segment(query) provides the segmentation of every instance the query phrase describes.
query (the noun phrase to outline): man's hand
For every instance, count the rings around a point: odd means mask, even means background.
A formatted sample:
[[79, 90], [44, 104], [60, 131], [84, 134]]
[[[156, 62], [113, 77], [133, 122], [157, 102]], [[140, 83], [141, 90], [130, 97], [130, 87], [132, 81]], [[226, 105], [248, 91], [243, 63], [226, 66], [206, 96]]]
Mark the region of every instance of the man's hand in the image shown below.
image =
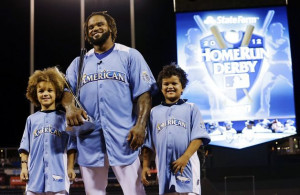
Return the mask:
[[70, 126], [79, 126], [83, 124], [85, 119], [88, 119], [87, 113], [82, 109], [75, 106], [75, 100], [73, 96], [70, 92], [65, 92], [64, 91], [62, 100], [61, 102], [63, 107], [65, 108], [66, 112], [67, 125]]
[[145, 135], [145, 128], [144, 128], [141, 126], [135, 125], [129, 132], [129, 134], [127, 138], [127, 142], [128, 140], [130, 143], [130, 148], [133, 150], [135, 150], [139, 148], [144, 143]]
[[70, 126], [79, 126], [83, 124], [84, 123], [84, 119], [86, 119], [88, 118], [87, 114], [83, 109], [75, 107], [76, 106], [71, 106], [66, 108], [66, 113], [67, 125]]
[[150, 112], [151, 106], [151, 97], [150, 92], [146, 92], [142, 94], [137, 98], [137, 120], [135, 125], [129, 132], [127, 139], [130, 143], [130, 146], [132, 150], [135, 150], [139, 148], [144, 143], [146, 126]]

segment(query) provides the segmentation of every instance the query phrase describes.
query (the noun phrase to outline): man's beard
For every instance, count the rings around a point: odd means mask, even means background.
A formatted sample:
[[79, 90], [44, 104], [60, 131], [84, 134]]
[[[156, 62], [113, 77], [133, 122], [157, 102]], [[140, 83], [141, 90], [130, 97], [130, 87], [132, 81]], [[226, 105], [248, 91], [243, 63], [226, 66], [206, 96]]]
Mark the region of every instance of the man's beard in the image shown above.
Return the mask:
[[92, 37], [88, 36], [88, 41], [90, 44], [100, 46], [100, 47], [103, 46], [103, 45], [108, 39], [110, 35], [110, 33], [108, 30], [107, 32], [103, 33], [101, 37], [97, 39], [93, 39]]

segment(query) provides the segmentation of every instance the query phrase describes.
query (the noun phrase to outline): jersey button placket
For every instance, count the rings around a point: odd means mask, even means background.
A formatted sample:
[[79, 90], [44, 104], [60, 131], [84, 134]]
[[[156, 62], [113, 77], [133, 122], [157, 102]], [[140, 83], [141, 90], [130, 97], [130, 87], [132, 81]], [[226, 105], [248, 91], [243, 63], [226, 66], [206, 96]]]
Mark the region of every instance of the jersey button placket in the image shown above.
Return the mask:
[[[99, 104], [99, 109], [101, 124], [102, 124], [103, 113], [104, 103], [103, 104], [104, 100], [103, 94], [106, 92], [103, 92], [104, 88], [103, 90], [103, 85], [102, 80], [98, 80], [98, 89], [97, 87], [98, 92]], [[98, 72], [101, 72], [101, 67], [103, 66], [98, 66]]]
[[[97, 91], [98, 89], [99, 105], [100, 120], [103, 133], [105, 138], [107, 137], [107, 126], [106, 117], [106, 113], [103, 108], [105, 108], [105, 99], [104, 95], [105, 93], [102, 81], [100, 79], [98, 82], [98, 86]], [[101, 70], [101, 66], [98, 66], [98, 70]], [[107, 148], [107, 142], [105, 142]], [[101, 158], [99, 154], [99, 159]], [[112, 163], [110, 162], [109, 162], [110, 164]]]
[[[45, 133], [43, 134], [44, 140], [44, 167], [45, 177], [46, 188], [47, 190], [47, 186], [51, 185], [49, 183], [49, 175], [48, 158], [48, 150], [49, 146], [48, 137], [48, 133], [43, 132]], [[49, 120], [47, 115], [46, 115], [44, 120], [46, 125], [44, 128], [46, 127], [47, 129], [49, 126]]]
[[103, 90], [103, 85], [101, 80], [99, 80], [98, 83], [99, 89], [98, 87], [99, 101], [99, 106], [100, 116], [102, 127], [103, 129], [105, 125], [105, 113], [103, 108], [105, 108], [105, 106], [103, 94], [105, 94], [105, 92], [103, 92], [104, 88]]
[[[172, 147], [171, 142], [172, 135], [170, 134], [172, 134], [171, 129], [173, 128], [169, 128], [169, 126], [170, 125], [166, 124], [168, 126], [166, 127], [167, 133], [167, 143], [168, 153], [172, 151]], [[168, 124], [168, 120], [172, 119], [171, 118], [171, 113], [172, 109], [170, 107], [167, 112], [167, 122]]]
[[[100, 117], [99, 119], [102, 126], [103, 126], [103, 117], [102, 113], [103, 103], [103, 93], [104, 95], [103, 89], [104, 91], [103, 86], [102, 82], [103, 82], [100, 78], [97, 82], [98, 85], [97, 90], [97, 95], [99, 100], [98, 104], [98, 108]], [[98, 63], [97, 66], [97, 70], [98, 74], [101, 74], [103, 67], [102, 63]]]
[[[106, 127], [106, 123], [105, 120], [106, 122], [105, 117], [105, 113], [103, 108], [105, 108], [105, 106], [103, 102], [104, 102], [104, 98], [102, 97], [100, 97], [100, 101], [99, 106], [100, 108], [99, 107], [100, 112], [100, 116], [102, 127], [104, 130]], [[103, 109], [100, 109], [101, 107]]]

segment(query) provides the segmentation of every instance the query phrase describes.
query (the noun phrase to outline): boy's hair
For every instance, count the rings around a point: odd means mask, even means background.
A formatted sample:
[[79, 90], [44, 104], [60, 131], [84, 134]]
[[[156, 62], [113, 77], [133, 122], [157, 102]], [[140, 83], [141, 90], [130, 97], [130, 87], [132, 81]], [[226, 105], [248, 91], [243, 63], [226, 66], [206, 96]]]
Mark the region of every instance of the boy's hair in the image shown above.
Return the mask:
[[[103, 16], [107, 22], [108, 25], [111, 31], [112, 31], [111, 34], [112, 41], [115, 42], [117, 35], [117, 30], [116, 23], [113, 17], [111, 17], [108, 13], [107, 15], [107, 11], [101, 11], [99, 12], [94, 12], [90, 15], [87, 18], [84, 25], [84, 29], [85, 39], [88, 40], [87, 38], [88, 36], [88, 22], [91, 17], [97, 15]], [[89, 43], [91, 44], [90, 41]]]
[[175, 64], [171, 64], [169, 65], [165, 65], [161, 71], [159, 72], [157, 80], [158, 87], [161, 89], [162, 87], [162, 79], [167, 78], [169, 78], [173, 76], [178, 76], [181, 83], [183, 89], [185, 89], [186, 86], [188, 82], [187, 76], [186, 72], [177, 65]]
[[56, 67], [48, 67], [50, 68], [46, 68], [43, 70], [36, 70], [29, 78], [26, 94], [27, 99], [31, 102], [36, 106], [38, 107], [40, 106], [40, 102], [38, 101], [37, 92], [37, 86], [39, 82], [43, 82], [43, 81], [47, 82], [51, 82], [55, 88], [56, 94], [56, 103], [60, 102], [61, 100], [65, 85], [64, 74], [59, 71]]

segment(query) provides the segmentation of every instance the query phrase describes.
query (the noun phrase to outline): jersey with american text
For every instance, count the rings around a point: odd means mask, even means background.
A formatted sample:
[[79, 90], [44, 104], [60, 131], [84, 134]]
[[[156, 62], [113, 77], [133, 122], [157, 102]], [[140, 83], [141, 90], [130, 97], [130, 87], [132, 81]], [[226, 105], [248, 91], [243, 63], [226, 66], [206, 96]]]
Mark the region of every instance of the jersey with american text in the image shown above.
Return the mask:
[[200, 163], [197, 152], [194, 153], [186, 166], [182, 175], [180, 172], [174, 174], [171, 167], [173, 162], [179, 158], [186, 150], [193, 139], [202, 139], [204, 146], [210, 142], [210, 138], [207, 132], [204, 124], [202, 120], [201, 114], [196, 104], [184, 102], [183, 100], [179, 100], [176, 104], [170, 106], [162, 104], [152, 108], [150, 118], [146, 139], [144, 146], [156, 151], [156, 155], [158, 162], [157, 167], [158, 171], [159, 189], [159, 194], [170, 193], [170, 192], [187, 193], [192, 192], [200, 195]]
[[70, 183], [67, 172], [67, 150], [76, 149], [76, 138], [68, 135], [65, 131], [65, 113], [61, 111], [52, 111], [48, 112], [38, 111], [27, 118], [27, 119], [22, 139], [19, 148], [19, 152], [25, 151], [29, 153], [28, 164], [29, 180], [26, 187], [28, 191], [37, 192], [56, 192], [65, 190], [69, 192]]
[[[82, 78], [80, 88], [79, 99], [87, 114], [93, 118], [97, 128], [89, 134], [83, 135], [77, 137], [78, 157], [78, 164], [82, 166], [93, 167], [104, 166], [104, 154], [107, 153], [110, 166], [117, 166], [132, 164], [138, 156], [139, 150], [134, 151], [130, 149], [127, 139], [129, 131], [136, 123], [136, 115], [134, 109], [134, 101], [142, 94], [150, 90], [155, 81], [151, 71], [148, 65], [140, 53], [135, 49], [116, 43], [115, 42], [114, 48], [102, 54], [102, 58], [99, 59], [94, 52], [94, 49], [90, 50], [85, 56], [82, 71]], [[79, 58], [77, 56], [67, 70], [66, 76], [73, 90], [76, 91]]]

